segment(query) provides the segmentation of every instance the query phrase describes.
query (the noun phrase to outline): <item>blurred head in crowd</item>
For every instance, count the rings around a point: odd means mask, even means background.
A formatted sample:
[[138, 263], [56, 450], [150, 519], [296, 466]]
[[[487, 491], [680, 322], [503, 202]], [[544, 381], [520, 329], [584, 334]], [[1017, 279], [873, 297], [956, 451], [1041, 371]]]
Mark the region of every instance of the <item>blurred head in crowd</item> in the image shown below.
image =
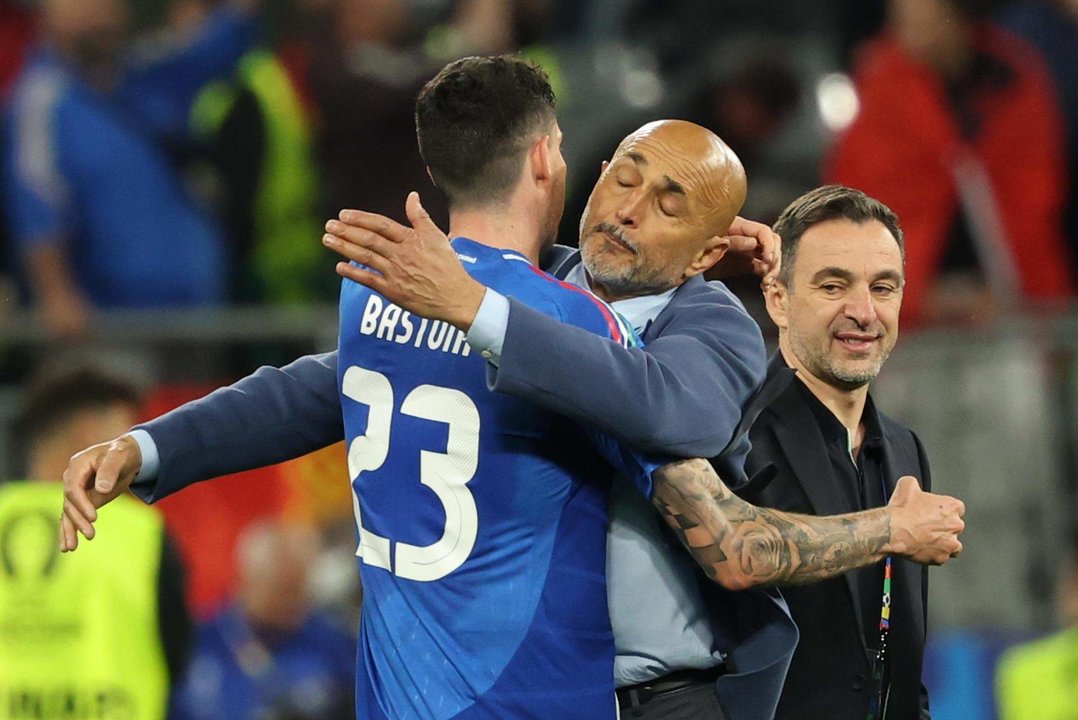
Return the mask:
[[396, 45], [409, 30], [411, 26], [411, 18], [408, 3], [403, 0], [336, 0], [332, 5], [337, 36], [343, 47], [353, 47], [359, 45]]
[[237, 594], [239, 606], [252, 627], [268, 635], [291, 633], [302, 625], [309, 613], [309, 582], [310, 572], [319, 552], [319, 537], [313, 529], [275, 520], [256, 523], [249, 527], [240, 538], [237, 551], [239, 583]]
[[796, 74], [788, 60], [772, 54], [761, 54], [750, 58], [731, 73], [710, 83], [704, 91], [699, 108], [700, 117], [705, 118], [708, 126], [733, 147], [737, 147], [739, 156], [751, 167], [751, 161], [788, 121], [800, 102], [801, 90]]
[[607, 301], [663, 292], [707, 270], [724, 255], [729, 243], [724, 238], [746, 197], [746, 176], [738, 157], [718, 136], [697, 124], [679, 120], [660, 120], [643, 126], [622, 141], [609, 162], [604, 162], [602, 172], [590, 196], [579, 225], [581, 258], [592, 280], [592, 288]]
[[120, 436], [137, 422], [140, 397], [138, 390], [128, 381], [93, 366], [73, 368], [69, 366], [45, 371], [27, 384], [16, 420], [16, 433], [26, 451], [28, 480], [59, 482], [72, 455], [86, 447]]
[[967, 71], [973, 59], [974, 31], [976, 25], [991, 9], [992, 0], [889, 0], [888, 17], [891, 30], [911, 57], [927, 65], [936, 72], [948, 78], [958, 78]]
[[62, 54], [81, 68], [91, 82], [107, 84], [112, 79], [119, 57], [127, 38], [129, 22], [129, 11], [126, 0], [43, 0], [41, 26], [43, 37]]
[[857, 190], [841, 186], [823, 186], [798, 197], [783, 212], [773, 228], [782, 238], [782, 266], [778, 281], [765, 291], [768, 312], [779, 329], [779, 345], [786, 360], [800, 373], [808, 375], [844, 392], [864, 387], [877, 376], [897, 340], [904, 279], [902, 233], [896, 216], [885, 205]]
[[498, 211], [521, 193], [528, 195], [520, 205], [535, 209], [544, 247], [553, 244], [564, 207], [566, 166], [561, 151], [562, 136], [555, 114], [555, 98], [545, 72], [528, 62], [511, 56], [467, 57], [449, 64], [421, 89], [416, 105], [416, 127], [420, 153], [435, 185], [445, 194], [451, 212], [470, 210]]
[[454, 5], [450, 26], [456, 34], [456, 47], [450, 51], [467, 49], [468, 54], [488, 55], [512, 52], [518, 49], [542, 43], [546, 38], [551, 28], [553, 17], [553, 8], [550, 0], [461, 0]]

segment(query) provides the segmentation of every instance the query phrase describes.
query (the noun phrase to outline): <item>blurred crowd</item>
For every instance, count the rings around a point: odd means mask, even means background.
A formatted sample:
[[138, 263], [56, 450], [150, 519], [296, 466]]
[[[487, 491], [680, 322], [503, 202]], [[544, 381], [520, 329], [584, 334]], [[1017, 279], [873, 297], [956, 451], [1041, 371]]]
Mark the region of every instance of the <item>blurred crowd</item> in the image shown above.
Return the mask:
[[[323, 223], [343, 208], [362, 208], [403, 220], [405, 194], [416, 189], [438, 221], [446, 212], [417, 152], [412, 110], [418, 89], [447, 61], [463, 55], [520, 52], [545, 68], [557, 93], [570, 179], [560, 241], [571, 244], [593, 179], [621, 137], [648, 119], [687, 118], [715, 130], [741, 156], [750, 178], [745, 216], [770, 223], [794, 196], [825, 181], [855, 186], [891, 206], [902, 220], [908, 249], [903, 328], [982, 326], [1015, 313], [1050, 313], [1071, 307], [1078, 287], [1078, 0], [193, 0], [0, 0], [0, 318], [29, 313], [57, 340], [93, 339], [97, 320], [109, 311], [330, 304], [336, 302], [335, 258], [319, 244]], [[174, 673], [173, 712], [179, 717], [349, 717], [358, 589], [342, 578], [353, 578], [350, 500], [307, 487], [299, 502], [278, 477], [261, 483], [258, 497], [221, 485], [237, 515], [219, 523], [200, 514], [198, 497], [166, 509], [166, 526], [146, 530], [162, 537], [162, 569], [187, 564], [189, 609], [155, 608], [154, 613], [188, 612], [196, 619], [189, 639], [163, 638], [162, 673], [185, 657], [187, 673]], [[41, 451], [72, 452], [118, 431], [79, 424], [89, 410], [130, 426], [135, 393], [96, 379], [103, 393], [36, 425]], [[1054, 644], [1011, 656], [1000, 680], [1001, 703], [1022, 708], [1023, 664], [1077, 656], [1073, 629]], [[325, 456], [291, 473], [300, 480], [344, 470]], [[1059, 597], [1073, 626], [1074, 568], [1067, 564]], [[45, 464], [35, 465], [32, 444], [19, 477], [59, 480]], [[756, 280], [734, 281], [750, 309], [760, 303]], [[36, 357], [0, 375], [38, 375]]]
[[743, 157], [751, 180], [746, 215], [769, 222], [792, 196], [825, 180], [861, 187], [898, 211], [910, 242], [906, 315], [913, 324], [981, 322], [1015, 310], [1061, 306], [1074, 294], [1078, 245], [1075, 175], [1078, 164], [1078, 4], [1073, 0], [817, 0], [811, 3], [684, 0], [278, 0], [0, 0], [0, 97], [3, 103], [1, 303], [33, 308], [54, 336], [92, 335], [95, 311], [333, 301], [336, 284], [331, 260], [318, 244], [320, 224], [346, 206], [402, 217], [405, 192], [416, 188], [439, 219], [445, 212], [417, 154], [411, 110], [417, 89], [447, 60], [464, 55], [520, 51], [546, 68], [559, 95], [572, 177], [562, 237], [567, 243], [599, 163], [624, 133], [646, 119], [683, 116], [716, 130]]

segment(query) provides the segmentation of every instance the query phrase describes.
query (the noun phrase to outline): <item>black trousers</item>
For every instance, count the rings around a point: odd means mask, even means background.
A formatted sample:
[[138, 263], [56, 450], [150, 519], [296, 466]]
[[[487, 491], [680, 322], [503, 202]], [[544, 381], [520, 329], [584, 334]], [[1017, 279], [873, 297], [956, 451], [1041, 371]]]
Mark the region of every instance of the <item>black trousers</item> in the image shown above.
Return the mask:
[[707, 682], [653, 697], [646, 703], [634, 702], [635, 698], [630, 694], [627, 701], [621, 704], [620, 714], [621, 720], [726, 720], [719, 703], [713, 682]]

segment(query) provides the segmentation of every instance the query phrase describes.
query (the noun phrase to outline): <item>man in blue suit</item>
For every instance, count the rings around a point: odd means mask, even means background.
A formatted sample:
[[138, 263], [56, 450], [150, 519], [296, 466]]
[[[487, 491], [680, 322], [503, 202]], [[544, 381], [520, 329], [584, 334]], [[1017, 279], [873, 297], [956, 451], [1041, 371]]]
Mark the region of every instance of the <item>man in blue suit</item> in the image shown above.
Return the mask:
[[[648, 350], [611, 354], [609, 343], [587, 333], [565, 335], [561, 324], [534, 324], [560, 352], [558, 366], [547, 373], [560, 398], [570, 394], [564, 387], [602, 386], [609, 394], [596, 408], [570, 398], [549, 404], [564, 414], [591, 422], [632, 443], [681, 455], [715, 455], [730, 443], [740, 422], [740, 409], [764, 374], [763, 348], [758, 329], [726, 288], [705, 284], [700, 275], [718, 256], [723, 237], [709, 231], [709, 213], [742, 201], [745, 181], [733, 154], [720, 153], [718, 167], [707, 167], [728, 182], [697, 182], [699, 166], [684, 159], [715, 146], [717, 138], [690, 124], [659, 123], [627, 138], [594, 194], [596, 244], [584, 256], [589, 269], [603, 267], [602, 284], [625, 291], [640, 285], [637, 298]], [[764, 718], [771, 716], [795, 635], [783, 610], [770, 596], [726, 594], [720, 603], [708, 603], [690, 565], [666, 547], [671, 541], [651, 526], [659, 520], [655, 512], [626, 505], [622, 513], [628, 561], [610, 564], [651, 575], [626, 578], [619, 591], [612, 577], [613, 595], [630, 603], [655, 598], [659, 606], [628, 607], [619, 636], [619, 675], [624, 705], [640, 717], [700, 717], [698, 707], [682, 704], [687, 695], [706, 705], [709, 717]], [[264, 368], [245, 380], [140, 428], [143, 450], [130, 435], [74, 457], [69, 470], [63, 547], [73, 549], [75, 526], [90, 536], [97, 507], [139, 476], [140, 486], [152, 473], [156, 479], [140, 493], [156, 499], [198, 480], [287, 458], [339, 440], [342, 433], [334, 354], [302, 359], [281, 370]], [[738, 560], [752, 573], [758, 560], [777, 575], [750, 580], [812, 579], [813, 571], [796, 576], [802, 553], [790, 553], [793, 532], [772, 527], [777, 544], [766, 542]], [[709, 539], [709, 520], [669, 506], [666, 514], [680, 521], [680, 540], [692, 546], [698, 561], [721, 574], [726, 558]], [[509, 316], [496, 379], [510, 377], [514, 317], [528, 316], [509, 302]], [[738, 479], [741, 442], [725, 455], [728, 479]], [[543, 394], [543, 379], [522, 375], [522, 391]], [[669, 605], [676, 611], [668, 625], [655, 627], [654, 619]], [[494, 359], [496, 347], [468, 338], [488, 358]], [[653, 560], [673, 556], [669, 574]], [[750, 523], [721, 513], [721, 523]], [[721, 493], [709, 491], [702, 500], [714, 502]], [[861, 547], [859, 563], [875, 552]], [[619, 545], [615, 536], [609, 549], [613, 558]], [[611, 199], [630, 188], [619, 203]], [[725, 492], [718, 503], [733, 502]]]

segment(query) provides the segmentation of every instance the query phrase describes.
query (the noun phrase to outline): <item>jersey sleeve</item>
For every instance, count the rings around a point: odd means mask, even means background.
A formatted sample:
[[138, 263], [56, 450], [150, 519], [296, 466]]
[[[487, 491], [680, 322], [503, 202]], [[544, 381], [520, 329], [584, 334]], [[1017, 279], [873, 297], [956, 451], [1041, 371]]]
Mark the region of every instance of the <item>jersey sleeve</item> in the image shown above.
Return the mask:
[[8, 210], [14, 242], [23, 253], [45, 243], [57, 241], [67, 233], [70, 211], [70, 191], [68, 182], [61, 169], [61, 140], [63, 136], [56, 125], [61, 121], [60, 108], [64, 84], [58, 73], [42, 72], [29, 80], [12, 105], [7, 152], [4, 153], [3, 200]]
[[677, 459], [671, 456], [633, 450], [604, 433], [592, 428], [584, 428], [585, 433], [593, 447], [617, 472], [623, 476], [650, 501], [653, 491], [652, 477], [654, 472]]

